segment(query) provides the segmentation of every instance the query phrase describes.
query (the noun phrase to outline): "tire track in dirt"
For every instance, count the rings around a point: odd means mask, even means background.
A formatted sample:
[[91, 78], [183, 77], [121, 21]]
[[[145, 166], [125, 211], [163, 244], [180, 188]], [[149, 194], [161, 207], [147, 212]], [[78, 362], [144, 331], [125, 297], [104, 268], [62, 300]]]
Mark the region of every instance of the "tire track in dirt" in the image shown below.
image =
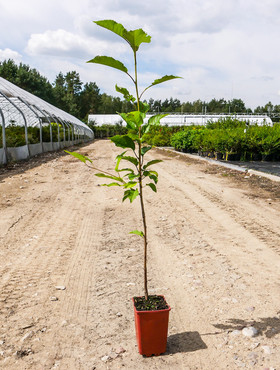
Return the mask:
[[[215, 242], [214, 244], [219, 245], [222, 239], [223, 243], [227, 243], [233, 247], [225, 251], [230, 255], [234, 255], [243, 262], [245, 272], [247, 269], [247, 259], [250, 254], [250, 260], [258, 266], [258, 262], [262, 267], [266, 262], [266, 266], [270, 266], [271, 260], [275, 260], [275, 252], [268, 250], [262, 240], [238, 223], [229, 213], [218, 207], [220, 206], [199, 191], [200, 189], [188, 182], [184, 181], [184, 183], [178, 181], [173, 177], [166, 173], [162, 174], [166, 183], [172, 183], [175, 187], [173, 192], [180, 192], [181, 206], [179, 204], [179, 209], [184, 213], [182, 206], [184, 204], [190, 218], [192, 221], [194, 215], [197, 223], [201, 225], [201, 233], [207, 233], [207, 238], [214, 238]], [[216, 233], [210, 236], [206, 231], [210, 228], [216, 230]], [[191, 208], [192, 213], [188, 212]], [[271, 271], [271, 266], [268, 270]]]
[[87, 307], [88, 296], [93, 280], [94, 282], [95, 268], [96, 263], [95, 259], [100, 241], [100, 235], [102, 228], [102, 221], [104, 217], [103, 213], [104, 213], [102, 205], [97, 203], [94, 212], [91, 208], [87, 209], [85, 214], [77, 216], [81, 219], [78, 228], [78, 233], [74, 249], [65, 277], [65, 284], [67, 287], [67, 291], [71, 292], [71, 294], [67, 296], [67, 301], [65, 300], [66, 311], [73, 317], [77, 317], [82, 316], [83, 321], [87, 317], [87, 313], [83, 314], [83, 310]]
[[[159, 264], [165, 266], [165, 271], [159, 280], [159, 273], [152, 270], [154, 283], [157, 284], [156, 292], [166, 293], [165, 295], [172, 309], [170, 313], [170, 320], [167, 353], [173, 353], [176, 357], [176, 368], [186, 369], [189, 362], [196, 365], [198, 369], [206, 369], [211, 362], [211, 368], [220, 370], [219, 361], [215, 355], [209, 354], [205, 357], [203, 353], [208, 348], [212, 349], [217, 341], [202, 337], [203, 334], [209, 332], [212, 334], [216, 333], [211, 326], [203, 319], [210, 316], [207, 315], [209, 310], [203, 298], [198, 299], [197, 294], [198, 286], [194, 292], [193, 287], [187, 281], [189, 276], [195, 277], [196, 281], [203, 281], [202, 276], [196, 275], [193, 267], [189, 270], [189, 274], [186, 274], [187, 266], [182, 264], [181, 255], [174, 251], [172, 241], [168, 242], [168, 238], [164, 244], [160, 237], [158, 240], [159, 244], [154, 245], [151, 258], [153, 262], [156, 259]], [[170, 271], [176, 271], [176, 276], [180, 276], [182, 280], [186, 280], [184, 284], [176, 282], [175, 275]]]
[[254, 211], [248, 212], [246, 208], [242, 207], [242, 205], [237, 202], [234, 205], [234, 209], [232, 203], [220, 197], [216, 194], [211, 193], [194, 182], [190, 181], [190, 184], [198, 189], [200, 193], [211, 201], [216, 204], [223, 210], [230, 214], [233, 218], [236, 223], [248, 230], [252, 235], [256, 235], [258, 239], [270, 246], [275, 251], [280, 255], [280, 247], [279, 243], [280, 239], [280, 234], [278, 230], [279, 228], [277, 223], [278, 221], [277, 216], [275, 221], [270, 219], [270, 223], [267, 223], [267, 219], [263, 217], [263, 213], [259, 212], [259, 207], [254, 207]]
[[[5, 239], [6, 249], [8, 253], [7, 258], [10, 262], [4, 266], [1, 282], [1, 313], [3, 325], [0, 331], [0, 336], [5, 339], [6, 351], [22, 347], [23, 342], [13, 340], [14, 331], [22, 332], [18, 316], [24, 317], [32, 322], [32, 333], [40, 333], [40, 326], [50, 326], [51, 314], [44, 317], [37, 315], [36, 312], [44, 308], [45, 312], [51, 312], [54, 303], [50, 302], [50, 296], [56, 294], [55, 285], [59, 285], [58, 280], [63, 276], [66, 265], [61, 261], [67, 260], [72, 251], [76, 231], [71, 229], [66, 233], [61, 232], [69, 225], [73, 224], [76, 217], [75, 205], [72, 201], [73, 192], [60, 192], [60, 197], [65, 198], [63, 202], [54, 201], [57, 197], [57, 192], [55, 188], [51, 188], [52, 194], [46, 197], [40, 208], [34, 207], [30, 213], [14, 226], [13, 233], [9, 233]], [[29, 225], [33, 226], [31, 235]]]
[[[55, 234], [51, 235], [56, 228], [63, 228], [64, 224], [64, 217], [68, 216], [70, 210], [66, 207], [64, 210], [60, 208], [59, 212], [61, 216], [59, 218], [55, 212], [45, 217], [43, 216], [43, 212], [37, 212], [22, 223], [15, 231], [16, 232], [23, 236], [22, 240], [18, 240], [8, 239], [6, 243], [8, 250], [10, 245], [16, 242], [13, 248], [24, 240], [24, 229], [29, 226], [31, 221], [34, 226], [33, 230], [34, 236], [29, 235], [25, 240], [28, 242], [19, 247], [19, 252], [24, 253], [24, 258], [22, 258], [20, 266], [11, 262], [11, 267], [2, 274], [1, 285], [1, 295], [5, 294], [5, 287], [10, 287], [12, 281], [14, 286], [13, 292], [21, 290], [23, 285], [29, 284], [31, 280], [33, 282], [40, 283], [40, 277], [45, 276], [46, 270], [56, 270], [56, 269], [60, 263], [59, 258], [57, 260], [53, 259], [53, 254], [59, 255], [63, 248], [59, 246], [62, 241]], [[36, 222], [38, 220], [42, 220], [40, 223]]]
[[[59, 298], [59, 310], [51, 327], [58, 326], [61, 330], [55, 330], [47, 340], [58, 345], [51, 351], [51, 358], [53, 358], [53, 364], [59, 364], [60, 368], [70, 369], [79, 368], [84, 369], [92, 367], [92, 362], [94, 358], [94, 350], [89, 342], [94, 339], [90, 335], [92, 326], [91, 313], [94, 308], [92, 301], [92, 295], [94, 291], [96, 276], [96, 259], [98, 248], [100, 241], [101, 227], [103, 220], [103, 208], [101, 204], [95, 202], [95, 208], [91, 207], [87, 208], [84, 214], [77, 214], [75, 224], [78, 232], [73, 245], [72, 252], [68, 260], [65, 264], [65, 273], [61, 275], [59, 285], [65, 286], [66, 290], [62, 292], [56, 291]], [[88, 198], [88, 203], [93, 205], [92, 198]], [[92, 360], [84, 359], [86, 356], [88, 359], [93, 351]], [[71, 335], [74, 328], [77, 335]], [[64, 344], [65, 337], [68, 337], [67, 341], [67, 345]]]

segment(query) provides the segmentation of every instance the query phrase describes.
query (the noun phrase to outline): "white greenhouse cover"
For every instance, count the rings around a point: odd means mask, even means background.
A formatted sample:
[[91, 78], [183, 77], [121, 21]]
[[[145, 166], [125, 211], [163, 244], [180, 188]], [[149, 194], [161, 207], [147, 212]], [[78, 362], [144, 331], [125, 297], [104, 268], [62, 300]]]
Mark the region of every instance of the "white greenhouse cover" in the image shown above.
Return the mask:
[[[48, 103], [36, 96], [20, 88], [0, 76], [0, 136], [2, 136], [0, 144], [0, 166], [11, 161], [16, 161], [28, 159], [39, 154], [50, 151], [59, 150], [72, 145], [90, 141], [94, 138], [94, 133], [87, 125], [72, 115]], [[17, 131], [20, 126], [20, 135], [14, 134], [14, 127]], [[36, 127], [39, 131], [30, 129]], [[32, 136], [32, 132], [36, 132], [35, 136]], [[49, 130], [49, 135], [45, 136]], [[43, 130], [46, 126], [47, 130]]]
[[[161, 125], [175, 126], [194, 125], [205, 125], [209, 122], [216, 122], [220, 119], [229, 117], [243, 121], [249, 122], [249, 124], [268, 125], [274, 125], [270, 117], [266, 115], [257, 115], [233, 114], [229, 115], [223, 114], [169, 114], [169, 115], [161, 119]], [[110, 114], [93, 114], [88, 116], [88, 123], [93, 122], [98, 126], [105, 124], [125, 124], [124, 120], [117, 114], [114, 115]], [[147, 114], [146, 121], [151, 117], [151, 114]]]
[[[46, 102], [40, 98], [24, 90], [1, 77], [0, 78], [0, 91], [6, 96], [13, 101], [13, 100], [18, 98], [22, 99], [26, 102], [32, 107], [33, 106], [38, 108], [42, 111], [46, 112], [52, 116], [54, 116], [64, 121], [69, 122], [76, 126], [83, 128], [85, 130], [88, 137], [91, 138], [94, 136], [92, 130], [88, 126], [78, 119], [70, 114], [56, 107], [51, 104]], [[0, 107], [1, 110], [1, 104]]]

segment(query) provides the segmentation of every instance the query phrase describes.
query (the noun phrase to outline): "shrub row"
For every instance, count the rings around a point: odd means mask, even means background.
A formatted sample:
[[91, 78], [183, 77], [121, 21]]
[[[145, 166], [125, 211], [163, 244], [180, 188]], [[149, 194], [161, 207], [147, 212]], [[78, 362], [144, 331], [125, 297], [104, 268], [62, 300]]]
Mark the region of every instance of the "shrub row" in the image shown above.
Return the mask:
[[[164, 126], [155, 126], [151, 127], [150, 131], [144, 135], [144, 140], [147, 144], [155, 146], [173, 146], [177, 150], [192, 153], [198, 153], [201, 155], [227, 160], [280, 160], [280, 123], [273, 126], [249, 126], [247, 122], [228, 117], [217, 122], [208, 122], [207, 126], [176, 126], [172, 127]], [[103, 138], [126, 133], [126, 128], [120, 125], [105, 125], [101, 126], [94, 126], [93, 128], [96, 138]]]
[[115, 135], [123, 135], [127, 133], [127, 128], [121, 125], [117, 124], [115, 125], [110, 125], [94, 126], [90, 126], [94, 133], [94, 137], [97, 138], [104, 138], [111, 137]]
[[215, 128], [193, 126], [191, 127], [186, 127], [181, 131], [173, 135], [171, 139], [171, 144], [176, 150], [208, 156], [226, 160], [280, 160], [280, 123], [273, 126], [246, 126], [245, 123], [234, 128]]
[[182, 127], [178, 126], [174, 126], [170, 127], [166, 126], [152, 126], [149, 131], [148, 133], [144, 134], [143, 138], [146, 143], [150, 145], [162, 147], [165, 146], [171, 146], [171, 139], [172, 135], [182, 129]]
[[[172, 146], [177, 150], [190, 153], [198, 153], [202, 155], [227, 160], [280, 160], [280, 123], [269, 126], [248, 126], [246, 122], [242, 122], [231, 118], [227, 118], [216, 122], [210, 122], [206, 126], [176, 126], [172, 127], [164, 126], [155, 126], [151, 127], [150, 131], [144, 135], [144, 139], [147, 144], [155, 146]], [[25, 132], [24, 127], [12, 124], [5, 129], [6, 137], [6, 142], [8, 147], [16, 147], [25, 145]], [[96, 138], [102, 138], [125, 134], [127, 131], [126, 127], [119, 125], [92, 126]], [[28, 140], [30, 144], [40, 143], [40, 131], [38, 127], [28, 127]], [[43, 142], [50, 142], [50, 125], [42, 127]], [[58, 129], [57, 124], [52, 124], [52, 128], [53, 142], [58, 141]], [[64, 141], [62, 126], [59, 133], [60, 141]], [[2, 130], [0, 126], [0, 147], [2, 147]], [[66, 141], [68, 138], [68, 130], [66, 133]]]
[[[178, 127], [156, 126], [153, 126], [148, 133], [143, 136], [145, 142], [150, 145], [159, 146], [170, 146], [170, 140], [173, 134], [182, 128]], [[94, 133], [95, 138], [106, 138], [111, 137], [115, 135], [122, 135], [127, 133], [127, 128], [121, 125], [110, 125], [94, 126], [90, 126]]]

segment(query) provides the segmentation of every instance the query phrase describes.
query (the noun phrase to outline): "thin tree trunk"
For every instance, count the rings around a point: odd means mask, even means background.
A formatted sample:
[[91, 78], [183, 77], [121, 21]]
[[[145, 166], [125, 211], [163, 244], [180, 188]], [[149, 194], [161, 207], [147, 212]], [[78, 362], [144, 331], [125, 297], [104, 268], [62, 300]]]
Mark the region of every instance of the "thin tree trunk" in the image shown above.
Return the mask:
[[[144, 237], [143, 235], [144, 241], [144, 291], [145, 299], [148, 300], [148, 295], [147, 272], [147, 243], [148, 245], [147, 238], [147, 231], [146, 220], [144, 204], [143, 194], [142, 175], [142, 168], [143, 162], [142, 164], [143, 157], [141, 153], [141, 141], [139, 143], [139, 150], [138, 154], [139, 166], [138, 173], [139, 171], [139, 188], [140, 200], [142, 217], [143, 227]], [[134, 82], [136, 90], [137, 105], [137, 109], [140, 113], [140, 102], [138, 89], [137, 70], [137, 64], [136, 51], [134, 51], [135, 76], [135, 78]], [[141, 139], [141, 127], [139, 127], [139, 138]]]
[[147, 237], [147, 232], [146, 219], [144, 205], [143, 197], [143, 193], [142, 184], [140, 186], [140, 196], [141, 208], [143, 225], [144, 233], [144, 286], [145, 298], [147, 301], [148, 297], [148, 292], [147, 273], [147, 248], [148, 244]]
[[[143, 226], [144, 237], [143, 235], [144, 241], [144, 290], [145, 298], [147, 301], [148, 297], [148, 293], [147, 274], [147, 247], [148, 243], [147, 238], [147, 230], [146, 219], [144, 203], [142, 179], [142, 164], [141, 145], [141, 141], [139, 144], [139, 190], [140, 198], [141, 210]], [[141, 134], [141, 127], [140, 129], [140, 136]]]

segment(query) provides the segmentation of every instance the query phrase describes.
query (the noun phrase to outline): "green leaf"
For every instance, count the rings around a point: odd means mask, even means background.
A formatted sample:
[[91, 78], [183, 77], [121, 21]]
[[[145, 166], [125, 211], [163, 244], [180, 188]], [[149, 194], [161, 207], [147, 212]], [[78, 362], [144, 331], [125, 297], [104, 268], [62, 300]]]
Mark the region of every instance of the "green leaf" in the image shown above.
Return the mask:
[[145, 169], [150, 166], [154, 164], [156, 164], [162, 162], [162, 160], [151, 160], [153, 161], [149, 161], [145, 166], [144, 164], [143, 169]]
[[165, 117], [169, 114], [158, 114], [156, 115], [155, 115], [149, 118], [148, 123], [150, 125], [158, 125], [160, 124], [160, 120], [164, 117]]
[[144, 123], [144, 119], [146, 116], [146, 114], [139, 111], [131, 111], [133, 112], [125, 113], [121, 113], [122, 118], [130, 125], [133, 127], [139, 128]]
[[127, 172], [131, 172], [129, 174], [125, 174], [124, 176], [128, 176], [130, 174], [134, 174], [134, 173], [133, 169], [129, 168], [125, 168], [123, 169], [119, 169], [118, 172], [122, 172], [126, 171]]
[[144, 134], [149, 132], [151, 126], [148, 124], [144, 124], [146, 125], [143, 125], [141, 130], [142, 136], [142, 138]]
[[123, 186], [121, 184], [114, 182], [113, 183], [107, 184], [102, 184], [102, 186], [105, 186], [109, 187], [114, 186]]
[[135, 173], [131, 174], [133, 173], [129, 174], [124, 176], [127, 176], [129, 180], [133, 180], [140, 177], [139, 176], [138, 174], [133, 174]]
[[76, 152], [70, 152], [66, 150], [63, 151], [71, 155], [84, 163], [86, 163], [86, 161], [90, 161], [88, 162], [93, 163], [92, 160], [87, 157], [80, 154]]
[[139, 163], [137, 159], [137, 158], [130, 156], [123, 156], [123, 157], [122, 159], [130, 162], [136, 166], [137, 167]]
[[109, 30], [113, 32], [121, 37], [126, 41], [127, 41], [133, 50], [136, 51], [139, 49], [140, 44], [144, 42], [148, 43], [151, 41], [151, 37], [145, 33], [142, 29], [127, 31], [122, 24], [118, 23], [113, 20], [103, 20], [99, 21], [95, 21], [96, 24]]
[[125, 187], [124, 188], [128, 189], [131, 188], [135, 187], [138, 183], [136, 182], [129, 182], [123, 186]]
[[154, 80], [154, 82], [149, 86], [154, 86], [161, 83], [168, 81], [173, 79], [182, 78], [182, 77], [171, 75], [166, 75], [158, 79]]
[[124, 151], [124, 152], [118, 155], [117, 155], [116, 159], [116, 163], [115, 170], [116, 172], [120, 172], [122, 170], [119, 170], [119, 166], [121, 159], [122, 161], [123, 155], [128, 151]]
[[142, 147], [141, 150], [141, 155], [144, 156], [151, 148], [152, 150], [152, 146], [144, 146], [146, 147]]
[[151, 183], [145, 184], [148, 186], [155, 192], [157, 192], [157, 188], [156, 188], [155, 184]]
[[166, 75], [162, 77], [153, 81], [153, 83], [143, 90], [143, 91], [140, 96], [140, 98], [141, 98], [145, 91], [149, 89], [151, 87], [159, 84], [173, 79], [182, 78], [182, 77], [171, 75]]
[[111, 20], [102, 20], [98, 21], [94, 21], [96, 24], [109, 30], [122, 37], [123, 37], [123, 35], [126, 30], [122, 24], [115, 22], [117, 21]]
[[147, 113], [149, 111], [150, 107], [148, 103], [142, 102], [140, 100], [139, 104], [140, 102], [139, 106], [140, 104], [140, 111], [143, 113]]
[[123, 202], [125, 199], [129, 199], [131, 203], [132, 203], [139, 194], [138, 189], [128, 189], [130, 190], [126, 190], [124, 193]]
[[160, 124], [160, 120], [164, 117], [168, 115], [169, 114], [158, 114], [149, 118], [148, 122], [147, 124], [142, 126], [142, 135], [149, 132], [151, 127], [151, 125], [158, 125]]
[[141, 141], [141, 139], [139, 139], [139, 135], [138, 130], [137, 128], [137, 133], [138, 134], [129, 132], [128, 136], [134, 141], [136, 141], [138, 143], [142, 142]]
[[145, 175], [143, 176], [151, 176], [149, 175], [153, 174], [158, 177], [158, 172], [157, 172], [153, 170], [144, 170], [143, 174]]
[[103, 178], [108, 178], [113, 180], [122, 182], [123, 184], [124, 180], [122, 178], [114, 176], [108, 175], [101, 173], [96, 173], [95, 176]]
[[130, 232], [130, 234], [134, 234], [138, 235], [142, 237], [144, 237], [144, 233], [142, 231], [134, 230]]
[[156, 185], [158, 182], [158, 177], [155, 175], [149, 175], [148, 177], [155, 182]]
[[136, 166], [137, 167], [139, 162], [138, 161], [136, 157], [128, 156], [123, 155], [128, 151], [126, 151], [120, 154], [116, 157], [117, 163], [115, 169], [116, 172], [127, 171], [129, 171], [133, 173], [135, 172], [132, 169], [128, 168], [123, 169], [119, 170], [119, 165], [121, 160], [125, 160], [130, 162]]
[[141, 29], [135, 29], [137, 30], [132, 30], [128, 32], [125, 36], [125, 38], [130, 45], [133, 50], [136, 51], [138, 50], [140, 45], [144, 42], [146, 43], [150, 43], [151, 39], [151, 35], [150, 37], [146, 32]]
[[125, 100], [129, 101], [134, 103], [136, 99], [135, 98], [133, 95], [131, 95], [127, 89], [122, 87], [117, 87], [119, 86], [115, 85], [115, 88], [117, 92], [121, 93], [124, 97]]
[[88, 61], [87, 63], [94, 63], [103, 65], [111, 67], [115, 69], [117, 69], [127, 74], [128, 74], [128, 70], [124, 65], [123, 63], [111, 57], [105, 56], [96, 56], [96, 57]]
[[137, 128], [137, 127], [134, 121], [130, 119], [127, 117], [127, 113], [117, 113], [125, 120], [127, 128], [129, 129], [136, 130]]
[[145, 178], [148, 177], [155, 182], [156, 185], [158, 181], [158, 173], [155, 171], [149, 171], [145, 170], [143, 173], [143, 175]]
[[136, 197], [140, 194], [139, 193], [137, 189], [135, 190], [134, 191], [132, 195], [131, 193], [130, 202], [132, 203], [134, 199], [135, 201]]
[[128, 148], [132, 148], [130, 149], [135, 150], [135, 144], [133, 140], [127, 135], [117, 135], [113, 137], [112, 136], [111, 140], [117, 147]]
[[153, 174], [158, 177], [158, 172], [157, 172], [153, 170], [149, 170], [149, 172], [148, 170], [149, 174]]

